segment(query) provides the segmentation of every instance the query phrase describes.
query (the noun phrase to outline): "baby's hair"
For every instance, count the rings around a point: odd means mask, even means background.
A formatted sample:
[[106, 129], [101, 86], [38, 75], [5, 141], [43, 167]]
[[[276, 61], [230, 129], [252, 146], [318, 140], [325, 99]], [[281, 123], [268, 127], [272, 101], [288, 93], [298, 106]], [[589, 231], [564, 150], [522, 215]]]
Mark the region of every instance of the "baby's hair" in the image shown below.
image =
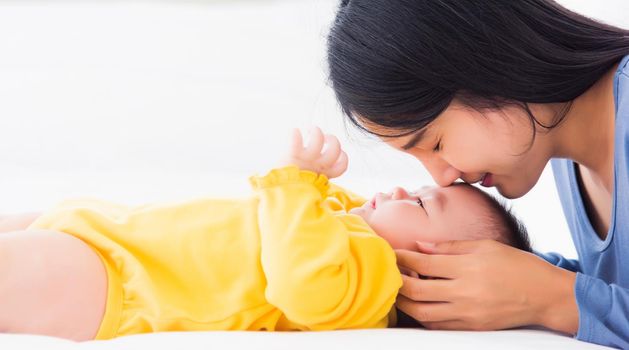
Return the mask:
[[[529, 252], [533, 251], [526, 227], [515, 215], [505, 201], [494, 196], [474, 186], [467, 185], [482, 194], [489, 206], [489, 215], [487, 215], [485, 224], [489, 224], [492, 231], [499, 234], [498, 240], [515, 248]], [[457, 185], [466, 185], [462, 183]]]

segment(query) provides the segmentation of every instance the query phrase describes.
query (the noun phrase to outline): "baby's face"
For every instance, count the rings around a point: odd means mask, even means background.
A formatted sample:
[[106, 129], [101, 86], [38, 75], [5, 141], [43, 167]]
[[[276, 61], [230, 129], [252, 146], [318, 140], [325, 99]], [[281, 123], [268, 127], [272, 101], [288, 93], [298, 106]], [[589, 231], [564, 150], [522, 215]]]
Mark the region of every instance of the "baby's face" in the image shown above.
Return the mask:
[[440, 242], [454, 240], [460, 240], [484, 238], [494, 238], [490, 232], [478, 232], [480, 227], [477, 223], [486, 220], [486, 216], [490, 213], [486, 198], [475, 189], [467, 185], [455, 185], [447, 187], [424, 187], [412, 192], [408, 192], [398, 186], [388, 193], [378, 193], [361, 207], [352, 209], [350, 213], [358, 215], [363, 218], [376, 233], [388, 241], [394, 249], [403, 249], [416, 250], [416, 241], [429, 242]]

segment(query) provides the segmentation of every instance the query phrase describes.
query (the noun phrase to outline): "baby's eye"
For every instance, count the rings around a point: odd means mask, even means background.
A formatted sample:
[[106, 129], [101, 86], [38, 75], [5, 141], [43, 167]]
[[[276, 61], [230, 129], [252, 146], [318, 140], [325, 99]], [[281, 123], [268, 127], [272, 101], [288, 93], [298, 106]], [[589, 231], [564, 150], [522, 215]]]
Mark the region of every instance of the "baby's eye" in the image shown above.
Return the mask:
[[423, 203], [420, 197], [419, 199], [418, 197], [417, 202], [421, 207], [423, 207]]
[[435, 152], [435, 153], [440, 151], [442, 147], [441, 141], [439, 140], [433, 148], [433, 152]]

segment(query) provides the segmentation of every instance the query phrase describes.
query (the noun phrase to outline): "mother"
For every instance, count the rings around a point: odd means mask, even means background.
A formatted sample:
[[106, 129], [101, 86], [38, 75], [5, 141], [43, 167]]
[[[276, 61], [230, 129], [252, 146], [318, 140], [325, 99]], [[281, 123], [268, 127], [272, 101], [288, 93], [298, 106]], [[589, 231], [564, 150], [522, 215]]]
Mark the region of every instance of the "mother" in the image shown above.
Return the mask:
[[492, 241], [432, 243], [418, 243], [418, 252], [398, 251], [399, 265], [416, 270], [419, 274], [443, 278], [429, 280], [406, 278], [397, 306], [429, 328], [492, 330], [527, 325], [539, 325], [571, 334], [584, 341], [627, 348], [629, 340], [629, 130], [629, 32], [578, 15], [549, 0], [346, 0], [341, 4], [328, 39], [328, 57], [331, 82], [344, 113], [358, 127], [380, 137], [386, 143], [419, 159], [439, 185], [446, 186], [458, 179], [495, 188], [508, 199], [526, 194], [536, 183], [547, 162], [551, 162], [564, 211], [580, 260], [568, 260], [556, 254], [541, 255], [544, 260]]

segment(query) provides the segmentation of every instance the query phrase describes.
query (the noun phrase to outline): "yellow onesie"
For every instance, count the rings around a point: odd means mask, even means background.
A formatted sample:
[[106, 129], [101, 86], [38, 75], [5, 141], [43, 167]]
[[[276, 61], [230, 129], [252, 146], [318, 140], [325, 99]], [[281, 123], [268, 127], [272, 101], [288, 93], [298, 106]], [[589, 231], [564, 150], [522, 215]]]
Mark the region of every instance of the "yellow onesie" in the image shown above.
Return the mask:
[[129, 334], [164, 331], [233, 330], [321, 330], [384, 327], [395, 321], [393, 304], [402, 282], [393, 251], [386, 241], [375, 234], [360, 217], [346, 212], [366, 201], [329, 183], [325, 176], [291, 166], [273, 170], [267, 176], [250, 178], [255, 195], [246, 200], [201, 199], [176, 204], [129, 207], [93, 200], [66, 201], [41, 216], [28, 228], [57, 230], [79, 237], [98, 253], [106, 267], [108, 278], [108, 294], [105, 314], [96, 339], [106, 339]]

